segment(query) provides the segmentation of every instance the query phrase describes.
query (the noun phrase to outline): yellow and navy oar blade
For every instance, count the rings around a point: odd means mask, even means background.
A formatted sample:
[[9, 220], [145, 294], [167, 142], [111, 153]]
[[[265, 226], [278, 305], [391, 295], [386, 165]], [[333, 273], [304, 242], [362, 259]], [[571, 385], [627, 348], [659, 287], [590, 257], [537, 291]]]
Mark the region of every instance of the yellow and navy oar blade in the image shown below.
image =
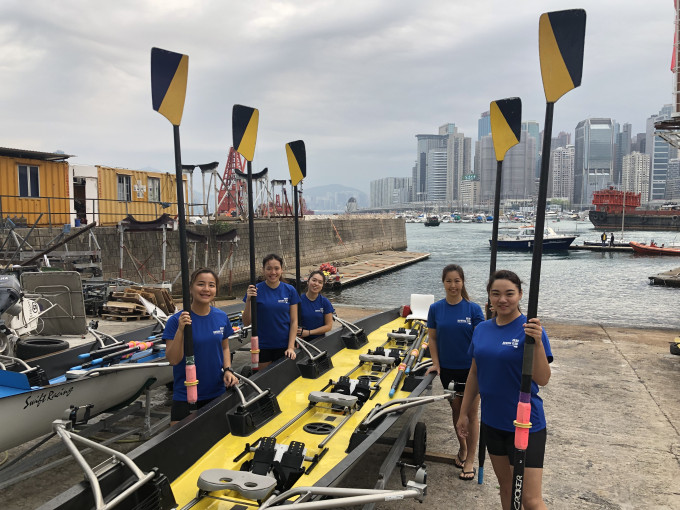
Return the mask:
[[544, 89], [547, 102], [555, 103], [562, 95], [581, 85], [583, 62], [586, 18], [586, 13], [582, 8], [541, 14], [539, 25], [539, 55]]
[[306, 177], [306, 154], [304, 141], [298, 140], [286, 144], [286, 151], [290, 175], [293, 186], [297, 186], [300, 181]]
[[519, 143], [521, 134], [521, 99], [516, 97], [491, 102], [490, 107], [490, 116], [491, 132], [497, 161], [503, 161], [505, 154], [510, 148]]
[[188, 71], [188, 56], [158, 48], [152, 48], [151, 55], [151, 77], [153, 109], [163, 115], [175, 126], [180, 126], [185, 101]]
[[259, 112], [257, 109], [241, 105], [234, 105], [232, 113], [232, 125], [233, 147], [240, 154], [248, 161], [253, 162], [259, 120]]

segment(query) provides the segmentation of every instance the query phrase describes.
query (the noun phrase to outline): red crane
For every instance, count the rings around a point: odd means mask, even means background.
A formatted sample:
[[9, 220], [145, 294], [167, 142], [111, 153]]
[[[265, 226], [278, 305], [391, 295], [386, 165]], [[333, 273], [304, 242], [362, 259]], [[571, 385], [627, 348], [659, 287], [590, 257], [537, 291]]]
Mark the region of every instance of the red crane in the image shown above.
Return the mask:
[[247, 196], [247, 190], [246, 181], [237, 177], [236, 170], [243, 172], [245, 171], [245, 159], [232, 147], [230, 147], [227, 161], [222, 179], [221, 187], [218, 192], [218, 204], [216, 214], [223, 214], [229, 216], [237, 216], [245, 213], [245, 209], [244, 202]]

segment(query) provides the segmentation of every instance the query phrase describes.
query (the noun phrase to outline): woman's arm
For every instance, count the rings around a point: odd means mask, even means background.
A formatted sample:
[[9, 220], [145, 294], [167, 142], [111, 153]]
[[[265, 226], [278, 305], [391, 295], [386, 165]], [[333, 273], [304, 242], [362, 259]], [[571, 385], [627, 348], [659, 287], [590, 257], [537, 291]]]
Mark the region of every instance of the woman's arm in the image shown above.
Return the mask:
[[184, 327], [191, 324], [191, 317], [189, 312], [183, 311], [179, 316], [177, 329], [173, 339], [169, 341], [166, 341], [166, 360], [172, 365], [176, 365], [180, 363], [184, 357], [184, 337], [183, 335]]
[[228, 338], [222, 339], [223, 361], [223, 366], [224, 370], [223, 379], [225, 386], [230, 387], [235, 385], [238, 383], [238, 379], [231, 370], [231, 355], [229, 346], [229, 342]]
[[432, 362], [432, 366], [428, 369], [426, 373], [436, 372], [438, 375], [440, 372], [440, 367], [438, 355], [437, 344], [437, 337], [435, 328], [428, 328], [428, 345]]
[[322, 335], [328, 332], [332, 329], [333, 324], [333, 320], [332, 313], [324, 314], [324, 325], [320, 327], [311, 330], [307, 329], [301, 329], [299, 336], [303, 338], [311, 336]]
[[539, 318], [534, 318], [529, 320], [527, 324], [524, 325], [525, 333], [535, 339], [535, 344], [533, 361], [532, 376], [533, 381], [542, 386], [547, 385], [551, 376], [551, 370], [543, 344], [542, 339], [543, 331]]

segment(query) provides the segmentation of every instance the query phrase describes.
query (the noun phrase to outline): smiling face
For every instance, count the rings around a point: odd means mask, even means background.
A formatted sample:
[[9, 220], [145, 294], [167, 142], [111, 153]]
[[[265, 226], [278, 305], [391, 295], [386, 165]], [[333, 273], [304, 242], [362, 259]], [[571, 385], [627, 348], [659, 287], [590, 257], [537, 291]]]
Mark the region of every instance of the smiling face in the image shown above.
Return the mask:
[[495, 279], [492, 284], [489, 293], [490, 302], [501, 322], [508, 322], [514, 319], [520, 315], [519, 306], [522, 297], [522, 293], [515, 283], [506, 279]]
[[283, 271], [281, 263], [277, 259], [272, 259], [267, 261], [263, 267], [263, 270], [265, 281], [269, 286], [274, 286], [275, 288], [279, 284]]
[[197, 274], [190, 288], [190, 294], [194, 304], [201, 305], [210, 304], [215, 298], [217, 291], [217, 283], [213, 274], [209, 272]]
[[464, 281], [457, 270], [447, 272], [443, 280], [443, 283], [446, 294], [447, 301], [453, 304], [457, 303], [463, 298], [461, 293], [464, 286]]
[[315, 294], [319, 294], [322, 289], [324, 284], [324, 280], [322, 276], [318, 273], [314, 273], [308, 280], [308, 289], [311, 293]]

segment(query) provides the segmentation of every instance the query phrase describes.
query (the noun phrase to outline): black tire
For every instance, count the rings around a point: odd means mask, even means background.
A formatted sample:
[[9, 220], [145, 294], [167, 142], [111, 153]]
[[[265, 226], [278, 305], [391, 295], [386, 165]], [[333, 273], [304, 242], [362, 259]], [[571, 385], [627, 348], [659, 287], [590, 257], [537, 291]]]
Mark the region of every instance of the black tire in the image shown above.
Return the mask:
[[15, 348], [16, 355], [19, 359], [26, 360], [69, 349], [69, 342], [56, 338], [44, 337], [46, 338], [33, 337], [31, 338], [18, 339]]
[[419, 466], [423, 464], [425, 460], [427, 436], [426, 424], [423, 422], [417, 422], [414, 429], [413, 438], [413, 458], [415, 466]]
[[676, 342], [671, 342], [670, 345], [670, 353], [674, 355], [680, 355], [680, 343]]

